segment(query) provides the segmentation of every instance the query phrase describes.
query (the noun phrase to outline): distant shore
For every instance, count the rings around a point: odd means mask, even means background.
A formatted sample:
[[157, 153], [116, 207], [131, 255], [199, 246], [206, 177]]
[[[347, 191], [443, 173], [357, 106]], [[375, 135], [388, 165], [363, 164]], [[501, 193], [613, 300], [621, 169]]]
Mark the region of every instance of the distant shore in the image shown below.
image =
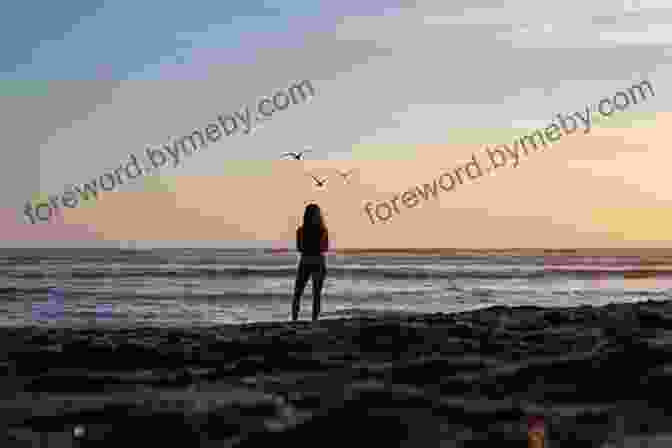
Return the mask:
[[[543, 416], [548, 440], [555, 446], [602, 446], [606, 441], [672, 432], [672, 404], [666, 398], [672, 374], [672, 304], [668, 301], [575, 308], [496, 307], [455, 314], [404, 315], [291, 323], [263, 323], [187, 329], [166, 328], [90, 329], [2, 328], [0, 412], [8, 433], [0, 435], [1, 446], [19, 446], [47, 439], [50, 446], [77, 446], [92, 440], [92, 446], [117, 446], [122, 443], [157, 443], [173, 441], [190, 446], [254, 446], [282, 443], [304, 446], [320, 443], [364, 443], [361, 434], [375, 434], [377, 443], [394, 446], [439, 446], [441, 441], [453, 441], [457, 447], [475, 439], [506, 446], [527, 446], [527, 417]], [[80, 424], [84, 429], [79, 445], [73, 445], [72, 429]]]

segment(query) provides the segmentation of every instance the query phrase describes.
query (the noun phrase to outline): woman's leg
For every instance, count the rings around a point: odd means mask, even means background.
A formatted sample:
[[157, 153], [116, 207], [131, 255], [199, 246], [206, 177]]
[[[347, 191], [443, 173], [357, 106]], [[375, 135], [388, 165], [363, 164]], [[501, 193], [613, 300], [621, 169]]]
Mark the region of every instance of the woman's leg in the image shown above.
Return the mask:
[[301, 260], [297, 268], [297, 274], [295, 282], [294, 298], [292, 304], [292, 320], [296, 321], [298, 318], [300, 306], [300, 299], [302, 295], [306, 285], [309, 278], [310, 272], [305, 263]]
[[312, 271], [312, 278], [313, 300], [313, 308], [312, 317], [313, 321], [318, 320], [321, 309], [321, 295], [324, 282], [326, 275], [326, 265], [322, 263]]

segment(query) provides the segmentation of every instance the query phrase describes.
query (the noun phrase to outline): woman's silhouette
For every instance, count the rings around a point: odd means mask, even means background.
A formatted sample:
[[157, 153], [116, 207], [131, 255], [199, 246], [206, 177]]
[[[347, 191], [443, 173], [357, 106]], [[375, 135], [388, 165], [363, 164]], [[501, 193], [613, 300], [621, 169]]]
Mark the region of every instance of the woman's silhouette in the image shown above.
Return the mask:
[[323, 220], [321, 210], [317, 204], [309, 204], [305, 209], [303, 219], [303, 225], [296, 230], [297, 249], [302, 255], [297, 270], [294, 295], [292, 306], [292, 318], [295, 322], [298, 318], [301, 298], [309, 277], [312, 276], [313, 301], [313, 310], [312, 317], [315, 322], [319, 317], [321, 302], [321, 293], [327, 270], [324, 252], [328, 251], [329, 243], [327, 229]]

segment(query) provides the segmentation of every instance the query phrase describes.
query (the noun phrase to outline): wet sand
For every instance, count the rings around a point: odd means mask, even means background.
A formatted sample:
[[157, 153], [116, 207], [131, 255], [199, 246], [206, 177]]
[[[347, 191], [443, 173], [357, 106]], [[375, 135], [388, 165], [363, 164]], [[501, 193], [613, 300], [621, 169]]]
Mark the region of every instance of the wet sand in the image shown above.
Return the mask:
[[[638, 440], [647, 436], [651, 447], [672, 446], [672, 403], [666, 399], [672, 373], [672, 305], [669, 301], [644, 303], [558, 309], [496, 307], [467, 313], [377, 317], [290, 323], [271, 323], [191, 329], [161, 329], [157, 328], [68, 330], [36, 328], [0, 329], [3, 343], [0, 352], [0, 446], [114, 446], [167, 443], [179, 446], [258, 446], [284, 443], [301, 446], [374, 442], [388, 446], [469, 446], [479, 442], [498, 447], [527, 447], [527, 416], [544, 416], [547, 438], [553, 447], [600, 447], [611, 441], [625, 441], [625, 446], [642, 446]], [[84, 430], [80, 438], [73, 437], [73, 428], [79, 424]]]

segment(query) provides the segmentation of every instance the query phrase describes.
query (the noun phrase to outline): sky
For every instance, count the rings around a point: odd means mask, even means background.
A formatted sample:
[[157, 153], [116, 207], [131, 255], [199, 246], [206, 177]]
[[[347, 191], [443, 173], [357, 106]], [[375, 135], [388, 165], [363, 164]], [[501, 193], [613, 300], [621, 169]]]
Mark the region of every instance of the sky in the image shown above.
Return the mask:
[[[1, 247], [259, 247], [290, 248], [306, 204], [316, 201], [323, 209], [333, 248], [598, 248], [672, 248], [672, 197], [668, 171], [672, 163], [666, 131], [672, 122], [669, 81], [672, 77], [672, 5], [663, 0], [617, 1], [437, 0], [249, 1], [236, 5], [206, 0], [184, 2], [86, 0], [51, 6], [29, 0], [12, 5], [12, 18], [0, 32], [5, 48], [0, 66], [0, 123], [5, 144], [0, 209]], [[310, 80], [315, 96], [277, 112], [248, 134], [238, 133], [221, 139], [183, 159], [178, 166], [167, 165], [149, 175], [139, 177], [44, 222], [31, 224], [23, 214], [27, 200], [35, 206], [48, 195], [59, 195], [71, 186], [92, 181], [150, 147], [156, 148], [256, 102], [299, 81]], [[473, 156], [487, 162], [485, 148], [504, 144], [552, 123], [557, 115], [582, 111], [644, 80], [650, 81], [656, 95], [594, 123], [589, 134], [580, 130], [521, 160], [519, 166], [498, 168], [409, 208], [402, 206], [387, 220], [375, 218], [376, 205], [464, 166]], [[281, 153], [311, 148], [302, 161], [281, 159]], [[317, 188], [309, 175], [328, 179], [324, 188]], [[354, 170], [347, 184], [336, 172]], [[367, 202], [374, 211], [373, 222], [365, 210]]]

